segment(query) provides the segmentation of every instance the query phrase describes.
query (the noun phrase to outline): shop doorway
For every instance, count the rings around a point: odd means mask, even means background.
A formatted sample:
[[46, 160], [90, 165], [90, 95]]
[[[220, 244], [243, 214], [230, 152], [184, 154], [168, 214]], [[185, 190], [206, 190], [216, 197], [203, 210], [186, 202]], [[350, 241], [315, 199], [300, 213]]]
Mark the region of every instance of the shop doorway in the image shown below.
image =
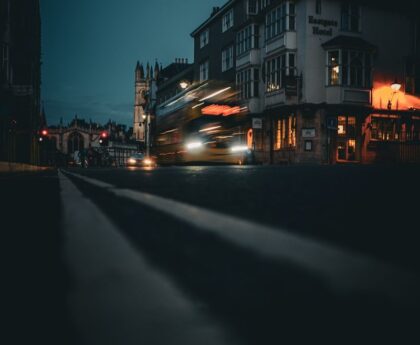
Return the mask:
[[337, 161], [356, 161], [356, 140], [354, 139], [338, 139], [337, 142]]
[[336, 157], [337, 162], [352, 162], [356, 161], [356, 116], [338, 116], [337, 142], [337, 146]]

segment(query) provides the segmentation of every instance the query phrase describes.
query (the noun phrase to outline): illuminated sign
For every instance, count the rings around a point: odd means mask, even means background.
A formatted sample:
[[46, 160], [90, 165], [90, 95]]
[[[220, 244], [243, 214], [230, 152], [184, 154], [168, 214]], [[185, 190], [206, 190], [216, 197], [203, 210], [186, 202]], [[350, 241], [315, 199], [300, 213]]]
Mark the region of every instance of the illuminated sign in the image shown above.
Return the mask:
[[238, 105], [233, 107], [226, 105], [221, 105], [213, 104], [203, 108], [202, 109], [201, 111], [203, 115], [224, 116], [229, 116], [240, 113], [241, 109]]

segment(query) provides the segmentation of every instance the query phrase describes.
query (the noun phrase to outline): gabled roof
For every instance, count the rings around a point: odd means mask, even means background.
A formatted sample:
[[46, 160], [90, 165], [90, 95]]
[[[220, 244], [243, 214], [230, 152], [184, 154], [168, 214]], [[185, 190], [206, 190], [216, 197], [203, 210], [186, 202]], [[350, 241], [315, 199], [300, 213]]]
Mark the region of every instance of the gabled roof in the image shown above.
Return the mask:
[[370, 50], [371, 51], [376, 50], [376, 46], [359, 37], [341, 35], [335, 37], [328, 41], [322, 44], [323, 49], [341, 48], [356, 49], [366, 50]]
[[194, 37], [211, 23], [227, 11], [233, 3], [234, 3], [238, 0], [228, 0], [222, 7], [218, 9], [218, 11], [214, 13], [205, 21], [197, 28], [191, 33], [191, 37]]

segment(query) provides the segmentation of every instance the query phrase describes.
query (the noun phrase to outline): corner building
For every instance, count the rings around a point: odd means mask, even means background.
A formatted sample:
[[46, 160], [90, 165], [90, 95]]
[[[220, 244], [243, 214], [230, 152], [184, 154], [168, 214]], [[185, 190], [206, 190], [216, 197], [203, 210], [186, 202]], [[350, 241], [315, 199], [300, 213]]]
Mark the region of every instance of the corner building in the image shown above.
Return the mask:
[[402, 1], [397, 7], [387, 8], [378, 1], [350, 2], [323, 0], [271, 1], [267, 0], [231, 0], [222, 7], [213, 9], [212, 15], [192, 33], [195, 43], [195, 80], [200, 81], [209, 79], [235, 82], [241, 102], [248, 108], [248, 122], [244, 132], [252, 128], [253, 146], [257, 160], [263, 163], [308, 163], [331, 164], [342, 162], [374, 163], [379, 162], [420, 162], [420, 38], [419, 20]]

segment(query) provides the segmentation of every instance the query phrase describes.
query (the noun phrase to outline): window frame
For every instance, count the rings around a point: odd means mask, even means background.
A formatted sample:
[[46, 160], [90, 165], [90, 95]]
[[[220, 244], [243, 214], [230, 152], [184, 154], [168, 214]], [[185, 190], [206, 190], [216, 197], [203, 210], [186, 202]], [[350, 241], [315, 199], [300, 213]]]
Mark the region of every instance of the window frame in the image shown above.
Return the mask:
[[236, 37], [236, 55], [239, 56], [246, 53], [253, 49], [257, 49], [259, 45], [258, 25], [254, 24], [250, 24], [241, 30], [237, 32]]
[[259, 89], [260, 69], [257, 67], [249, 67], [241, 70], [236, 73], [236, 85], [239, 92], [238, 98], [242, 100], [246, 100], [252, 98], [259, 97]]
[[[326, 51], [326, 87], [337, 86], [362, 89], [370, 89], [372, 86], [372, 56], [371, 52], [363, 50], [339, 48]], [[336, 64], [332, 64], [330, 57], [333, 52], [338, 53], [338, 60]], [[338, 73], [337, 81], [333, 83], [332, 80], [333, 72]], [[360, 66], [359, 70], [357, 70], [357, 55], [359, 55]], [[338, 72], [333, 70], [334, 68], [338, 68]]]
[[[251, 0], [247, 0], [246, 5], [247, 16], [248, 15], [257, 15], [259, 11], [259, 0]], [[255, 10], [253, 11], [249, 10], [251, 9], [251, 1], [254, 3], [255, 3]]]
[[234, 13], [233, 8], [232, 8], [225, 13], [222, 18], [222, 30], [223, 34], [225, 32], [234, 26]]
[[264, 63], [265, 71], [265, 89], [266, 95], [280, 90], [285, 88], [287, 82], [287, 78], [290, 77], [297, 76], [297, 54], [293, 51], [289, 51], [266, 60]]
[[275, 126], [274, 151], [296, 149], [297, 145], [297, 139], [296, 135], [297, 127], [297, 117], [295, 113], [291, 113], [286, 116], [282, 116], [276, 119]]
[[296, 6], [294, 1], [284, 1], [277, 6], [266, 13], [265, 18], [265, 42], [269, 41], [289, 31], [296, 31]]
[[209, 28], [208, 28], [204, 30], [200, 33], [200, 50], [209, 44]]
[[[340, 30], [345, 32], [349, 32], [360, 33], [362, 30], [362, 8], [360, 5], [349, 2], [341, 3], [340, 10]], [[357, 28], [353, 28], [355, 18], [357, 21]], [[354, 12], [355, 9], [357, 9], [356, 14]]]
[[[233, 62], [234, 56], [233, 49], [234, 45], [232, 44], [223, 49], [222, 52], [222, 72], [228, 71], [234, 67], [234, 63]], [[230, 62], [230, 64], [227, 63]]]
[[200, 82], [203, 81], [205, 81], [209, 79], [209, 59], [202, 61], [199, 66], [199, 76]]
[[322, 14], [322, 0], [315, 0], [315, 14], [320, 15]]

